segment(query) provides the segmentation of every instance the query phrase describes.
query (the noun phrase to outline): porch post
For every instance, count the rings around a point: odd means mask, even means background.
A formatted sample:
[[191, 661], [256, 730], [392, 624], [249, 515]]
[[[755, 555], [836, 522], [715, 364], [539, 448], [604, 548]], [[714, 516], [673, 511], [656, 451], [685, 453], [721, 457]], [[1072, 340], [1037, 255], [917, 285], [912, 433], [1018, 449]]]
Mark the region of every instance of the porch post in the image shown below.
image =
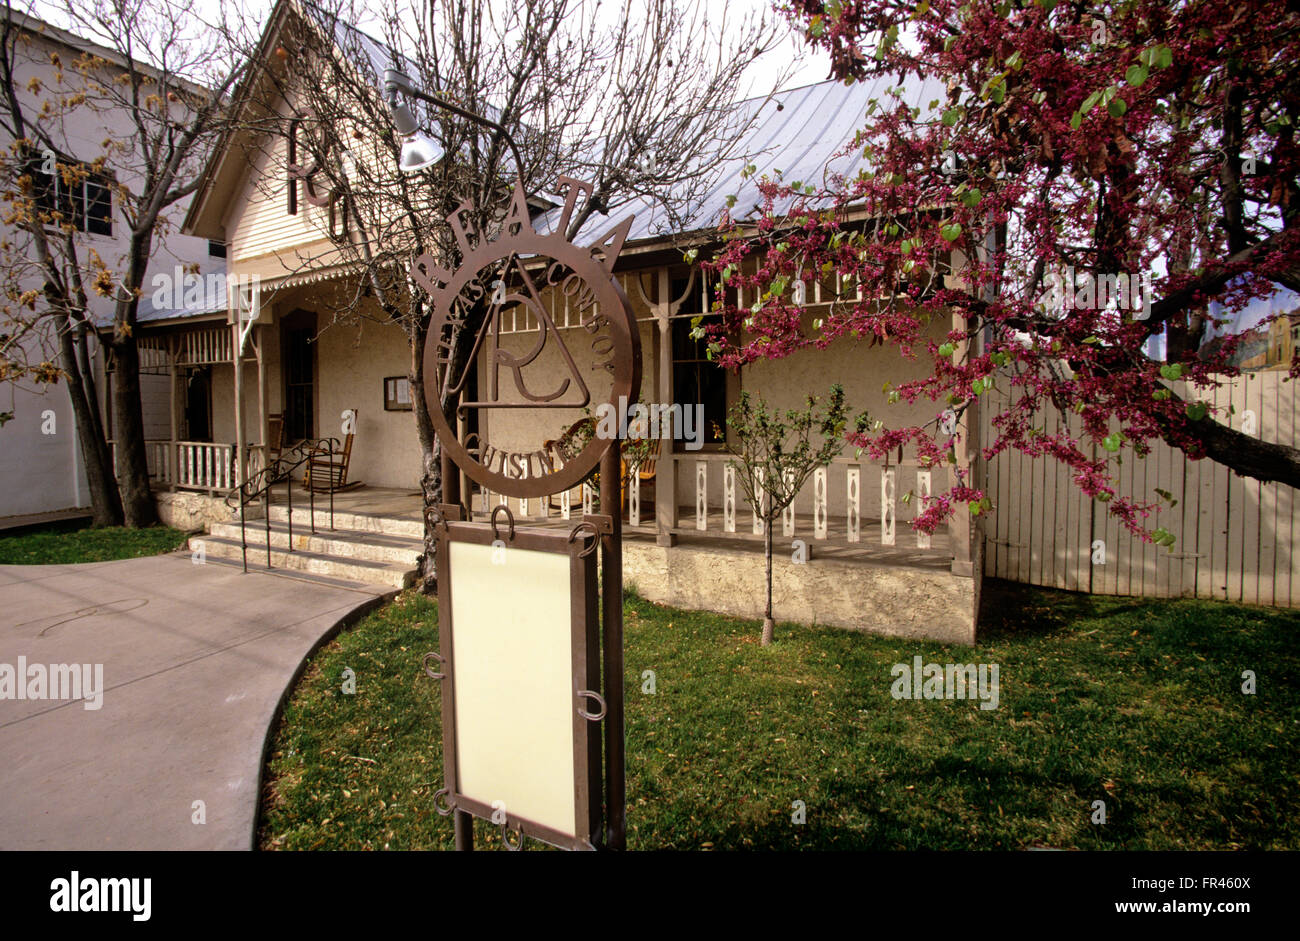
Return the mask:
[[244, 452], [244, 439], [242, 405], [242, 356], [239, 319], [237, 315], [231, 325], [232, 339], [232, 357], [234, 372], [235, 448], [236, 459], [235, 474], [235, 486], [241, 488], [245, 480], [246, 456]]
[[161, 472], [166, 474], [169, 492], [176, 492], [176, 458], [178, 434], [178, 397], [180, 393], [178, 386], [177, 349], [178, 339], [175, 335], [167, 337], [167, 348], [169, 363], [170, 385], [170, 428], [168, 446]]
[[[676, 473], [672, 438], [662, 436], [661, 432], [655, 490], [656, 544], [665, 547], [675, 546], [677, 540], [674, 531], [678, 524]], [[673, 401], [672, 380], [672, 354], [670, 281], [667, 265], [659, 268], [655, 312], [658, 329], [659, 347], [656, 398], [659, 403], [667, 405]]]
[[268, 388], [267, 363], [264, 349], [266, 329], [266, 325], [260, 325], [254, 328], [255, 346], [258, 374], [259, 442], [262, 448], [263, 467], [267, 463], [269, 455], [268, 406]]

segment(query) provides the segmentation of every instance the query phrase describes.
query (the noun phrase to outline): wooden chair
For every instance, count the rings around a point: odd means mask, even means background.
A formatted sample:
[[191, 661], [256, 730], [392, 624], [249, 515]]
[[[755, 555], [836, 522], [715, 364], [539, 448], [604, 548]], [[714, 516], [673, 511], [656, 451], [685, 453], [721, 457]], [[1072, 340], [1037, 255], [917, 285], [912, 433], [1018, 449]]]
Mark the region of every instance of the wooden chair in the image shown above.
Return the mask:
[[[588, 416], [575, 422], [557, 438], [543, 442], [542, 448], [561, 464], [564, 459], [564, 449], [584, 430], [590, 430], [596, 420]], [[638, 471], [638, 476], [643, 485], [650, 483], [652, 492], [656, 474], [656, 459], [652, 458], [643, 462]], [[621, 458], [620, 469], [621, 510], [627, 510], [629, 473], [626, 458]]]
[[284, 428], [283, 413], [272, 413], [267, 415], [267, 432], [266, 455], [268, 463], [279, 460], [282, 454], [284, 446]]
[[327, 448], [315, 448], [310, 451], [304, 476], [304, 485], [307, 489], [319, 492], [335, 492], [360, 486], [360, 482], [347, 480], [351, 451], [353, 446], [358, 411], [352, 408], [352, 422], [350, 426], [353, 430], [344, 436], [342, 449], [331, 453]]

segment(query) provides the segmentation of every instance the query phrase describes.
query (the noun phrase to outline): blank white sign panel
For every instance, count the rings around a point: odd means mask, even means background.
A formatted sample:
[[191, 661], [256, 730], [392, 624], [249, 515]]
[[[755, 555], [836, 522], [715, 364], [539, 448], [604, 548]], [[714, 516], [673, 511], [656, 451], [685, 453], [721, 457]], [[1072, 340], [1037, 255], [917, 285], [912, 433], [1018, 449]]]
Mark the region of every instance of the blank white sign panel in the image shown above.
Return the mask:
[[574, 733], [575, 695], [573, 671], [571, 560], [570, 555], [452, 541], [449, 545], [453, 642], [452, 647], [459, 791], [465, 796], [491, 806], [496, 801], [504, 802], [506, 812], [571, 835], [576, 834]]

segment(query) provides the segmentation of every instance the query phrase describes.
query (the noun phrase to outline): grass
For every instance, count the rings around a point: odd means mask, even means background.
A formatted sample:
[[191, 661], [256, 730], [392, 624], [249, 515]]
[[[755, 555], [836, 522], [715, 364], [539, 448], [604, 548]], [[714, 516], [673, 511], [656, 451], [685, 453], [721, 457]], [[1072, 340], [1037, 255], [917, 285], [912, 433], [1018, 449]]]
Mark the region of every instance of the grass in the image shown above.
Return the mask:
[[0, 564], [63, 564], [107, 561], [155, 555], [173, 551], [185, 542], [188, 534], [178, 529], [162, 526], [140, 529], [117, 527], [90, 528], [81, 521], [68, 521], [9, 534], [0, 533]]
[[[1300, 618], [1293, 612], [1201, 601], [1104, 598], [986, 582], [984, 641], [975, 649], [780, 624], [775, 646], [760, 648], [758, 622], [664, 608], [633, 597], [626, 606], [627, 746], [629, 847], [633, 849], [1179, 849], [1300, 849], [1300, 656]], [[289, 702], [272, 748], [260, 841], [264, 849], [449, 849], [452, 823], [432, 809], [433, 792], [442, 786], [439, 683], [421, 676], [421, 655], [436, 647], [436, 608], [430, 601], [409, 592], [321, 649]], [[976, 701], [893, 700], [890, 667], [920, 654], [926, 662], [986, 662], [1000, 665], [1000, 707], [981, 711]], [[339, 691], [345, 665], [357, 673], [355, 696]], [[1090, 821], [1094, 801], [1105, 800], [1109, 821], [1102, 827]], [[1242, 694], [1242, 670], [1256, 671], [1258, 692]], [[495, 827], [479, 822], [476, 842], [496, 843]], [[655, 670], [656, 694], [642, 693], [643, 670]], [[791, 823], [795, 800], [806, 802], [806, 824]]]

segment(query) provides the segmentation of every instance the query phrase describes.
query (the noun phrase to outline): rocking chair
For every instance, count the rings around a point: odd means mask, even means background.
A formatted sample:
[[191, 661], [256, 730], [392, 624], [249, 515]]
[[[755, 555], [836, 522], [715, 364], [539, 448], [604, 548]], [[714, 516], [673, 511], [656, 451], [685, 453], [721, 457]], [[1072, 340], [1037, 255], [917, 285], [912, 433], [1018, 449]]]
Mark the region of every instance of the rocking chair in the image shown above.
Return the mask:
[[284, 428], [283, 413], [272, 413], [267, 415], [267, 434], [266, 457], [268, 464], [281, 458], [284, 446]]
[[320, 492], [336, 492], [361, 486], [360, 482], [348, 480], [350, 456], [355, 436], [355, 427], [358, 411], [352, 408], [352, 430], [344, 436], [342, 450], [332, 452], [326, 447], [317, 447], [309, 450], [304, 477], [304, 487], [309, 490]]

